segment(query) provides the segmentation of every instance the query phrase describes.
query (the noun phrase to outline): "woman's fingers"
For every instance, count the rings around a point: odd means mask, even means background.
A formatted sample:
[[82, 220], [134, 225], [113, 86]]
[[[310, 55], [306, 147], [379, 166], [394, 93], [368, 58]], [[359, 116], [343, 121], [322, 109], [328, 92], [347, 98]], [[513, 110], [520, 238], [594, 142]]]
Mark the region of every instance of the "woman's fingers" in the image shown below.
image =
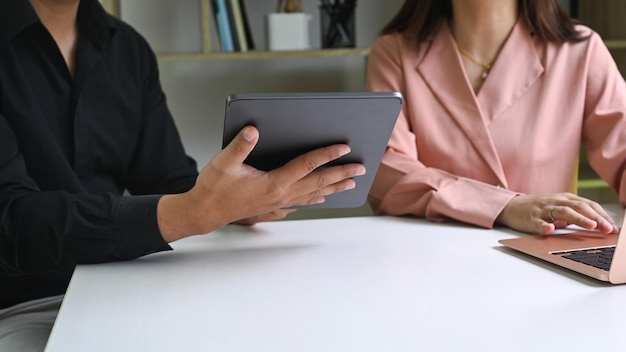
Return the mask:
[[619, 230], [611, 218], [599, 204], [595, 202], [573, 195], [568, 195], [569, 199], [559, 202], [558, 205], [554, 205], [550, 210], [554, 218], [553, 222], [558, 221], [566, 222], [568, 224], [574, 224], [586, 229], [593, 230], [597, 230], [604, 233], [617, 233]]
[[568, 193], [558, 193], [560, 194], [536, 195], [520, 195], [512, 199], [505, 207], [497, 219], [498, 222], [517, 230], [527, 232], [545, 234], [551, 234], [557, 229], [573, 224], [589, 230], [596, 230], [607, 234], [620, 232], [611, 218], [599, 204], [590, 200]]

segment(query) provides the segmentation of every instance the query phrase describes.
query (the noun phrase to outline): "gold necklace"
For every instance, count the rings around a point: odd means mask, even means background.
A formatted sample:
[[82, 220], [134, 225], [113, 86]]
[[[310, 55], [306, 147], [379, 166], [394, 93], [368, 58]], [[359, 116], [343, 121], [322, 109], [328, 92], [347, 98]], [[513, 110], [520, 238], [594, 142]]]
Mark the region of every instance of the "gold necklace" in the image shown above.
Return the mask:
[[481, 62], [476, 59], [468, 52], [459, 46], [455, 40], [455, 43], [461, 54], [466, 57], [473, 62], [483, 67], [484, 69], [481, 75], [482, 80], [486, 79], [495, 60], [491, 60], [493, 61], [487, 63]]

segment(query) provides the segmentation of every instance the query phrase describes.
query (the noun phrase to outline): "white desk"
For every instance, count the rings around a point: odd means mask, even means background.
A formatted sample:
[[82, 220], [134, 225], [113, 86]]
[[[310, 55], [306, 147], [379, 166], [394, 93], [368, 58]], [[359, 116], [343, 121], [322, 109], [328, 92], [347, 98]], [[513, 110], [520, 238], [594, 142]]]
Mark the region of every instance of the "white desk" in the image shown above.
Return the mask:
[[486, 230], [461, 225], [435, 224], [415, 219], [380, 217], [265, 222], [252, 228], [232, 226], [210, 235], [193, 237], [174, 243], [175, 251], [151, 255], [134, 261], [77, 267], [49, 342], [47, 351], [285, 351], [294, 352], [359, 351], [546, 351], [552, 349], [567, 351], [586, 351], [601, 346], [610, 351], [626, 351], [626, 286], [609, 286], [519, 255], [500, 247], [496, 240], [519, 235], [505, 230]]

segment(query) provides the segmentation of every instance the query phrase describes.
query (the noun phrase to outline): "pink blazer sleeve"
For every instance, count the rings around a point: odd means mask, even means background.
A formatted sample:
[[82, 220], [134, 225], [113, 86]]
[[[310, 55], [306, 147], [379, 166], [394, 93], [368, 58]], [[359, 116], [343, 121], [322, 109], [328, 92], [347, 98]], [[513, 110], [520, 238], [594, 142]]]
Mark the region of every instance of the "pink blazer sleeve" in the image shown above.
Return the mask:
[[626, 84], [609, 51], [598, 34], [593, 34], [589, 42], [589, 48], [587, 52], [589, 56], [588, 64], [586, 68], [587, 86], [585, 101], [585, 118], [583, 128], [583, 141], [590, 164], [601, 178], [608, 182], [611, 187], [618, 193], [620, 203], [626, 207]]
[[368, 61], [366, 89], [372, 91], [399, 91], [405, 95], [405, 104], [398, 119], [369, 196], [370, 203], [375, 213], [394, 215], [411, 215], [426, 218], [433, 221], [442, 221], [453, 219], [483, 227], [489, 228], [493, 226], [496, 218], [505, 206], [517, 193], [486, 183], [454, 175], [439, 169], [426, 167], [421, 161], [410, 124], [409, 107], [413, 104], [420, 104], [419, 96], [408, 95], [405, 79], [405, 70], [415, 70], [414, 66], [407, 65], [407, 61], [414, 65], [418, 63], [419, 57], [414, 60], [402, 60], [412, 55], [420, 55], [417, 51], [406, 47], [407, 43], [398, 35], [382, 36], [373, 44]]

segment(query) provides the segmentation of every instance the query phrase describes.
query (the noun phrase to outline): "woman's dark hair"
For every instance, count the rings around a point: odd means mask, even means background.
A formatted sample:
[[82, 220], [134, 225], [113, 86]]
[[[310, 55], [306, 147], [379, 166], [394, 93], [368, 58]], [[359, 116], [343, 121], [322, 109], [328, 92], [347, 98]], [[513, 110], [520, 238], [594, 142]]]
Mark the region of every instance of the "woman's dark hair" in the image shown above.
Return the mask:
[[[574, 27], [577, 22], [568, 16], [559, 5], [557, 0], [518, 0], [518, 11], [525, 19], [530, 29], [540, 38], [546, 41], [561, 42], [570, 41], [577, 42], [587, 39], [579, 34]], [[388, 34], [400, 32], [416, 36], [416, 39], [420, 42], [430, 36], [436, 29], [442, 19], [450, 19], [452, 15], [452, 7], [451, 0], [406, 0], [400, 10], [382, 30], [380, 34]]]

